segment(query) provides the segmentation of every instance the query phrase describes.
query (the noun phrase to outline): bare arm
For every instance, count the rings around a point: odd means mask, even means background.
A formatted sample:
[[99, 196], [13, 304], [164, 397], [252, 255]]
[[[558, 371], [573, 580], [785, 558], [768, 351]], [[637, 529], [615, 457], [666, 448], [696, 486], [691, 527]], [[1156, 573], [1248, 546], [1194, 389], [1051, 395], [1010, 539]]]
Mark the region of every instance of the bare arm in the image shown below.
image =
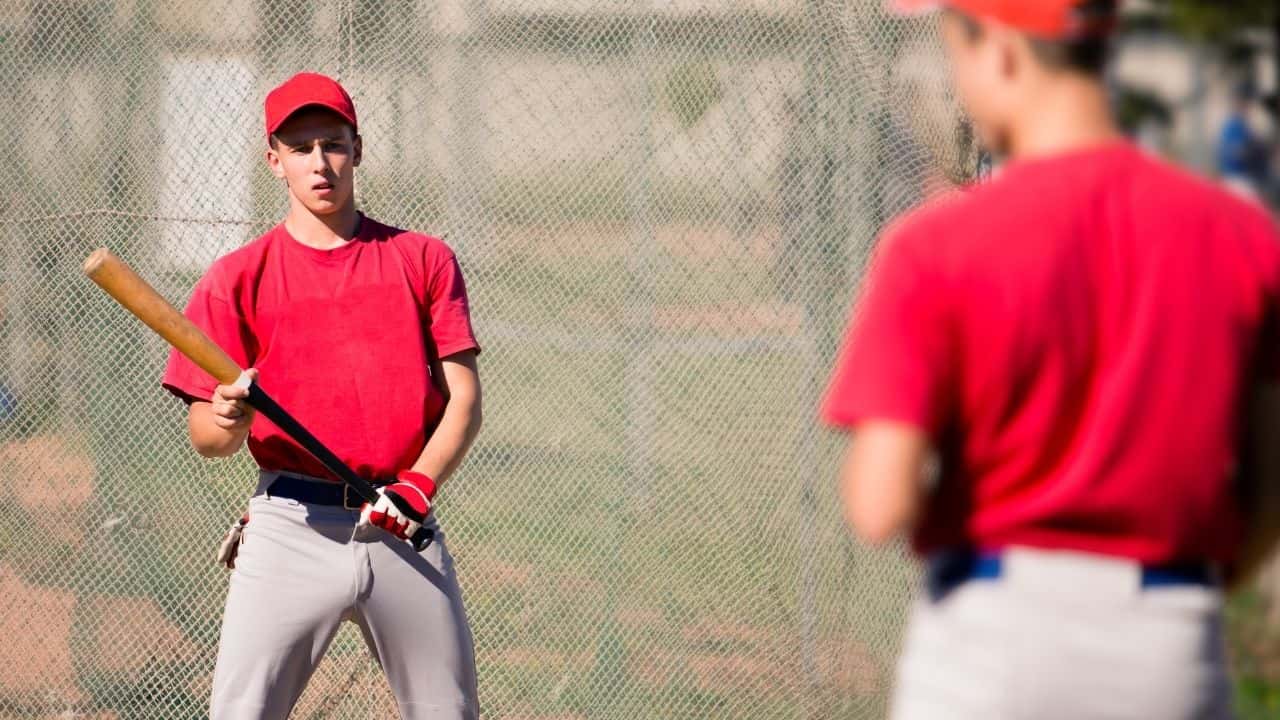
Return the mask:
[[914, 527], [923, 503], [924, 491], [923, 476], [930, 449], [929, 437], [922, 429], [906, 424], [883, 421], [865, 422], [854, 429], [841, 472], [840, 487], [846, 519], [860, 538], [869, 543], [881, 544]]
[[1230, 582], [1236, 589], [1252, 578], [1271, 555], [1280, 537], [1280, 385], [1264, 384], [1256, 387], [1252, 393], [1245, 446], [1246, 455], [1241, 458], [1242, 464], [1241, 482], [1246, 524], [1245, 544]]
[[426, 446], [411, 469], [429, 476], [438, 483], [443, 483], [460, 465], [478, 433], [482, 422], [481, 389], [477, 366], [477, 357], [475, 351], [466, 351], [443, 358], [439, 364], [446, 401], [445, 411]]
[[[234, 454], [245, 443], [256, 411], [244, 401], [248, 394], [247, 389], [224, 385], [218, 385], [209, 401], [196, 401], [191, 403], [188, 409], [188, 429], [191, 442], [198, 453], [207, 458], [226, 457]], [[256, 381], [258, 376], [257, 369], [248, 369], [248, 374]]]

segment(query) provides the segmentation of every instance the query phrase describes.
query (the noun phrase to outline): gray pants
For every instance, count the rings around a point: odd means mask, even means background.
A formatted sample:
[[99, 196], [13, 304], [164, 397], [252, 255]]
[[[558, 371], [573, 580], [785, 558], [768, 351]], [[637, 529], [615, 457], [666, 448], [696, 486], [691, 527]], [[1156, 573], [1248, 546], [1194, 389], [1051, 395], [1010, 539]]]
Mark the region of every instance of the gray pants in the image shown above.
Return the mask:
[[371, 651], [384, 670], [404, 720], [475, 719], [478, 713], [472, 640], [451, 559], [438, 528], [435, 541], [419, 556], [405, 543], [376, 528], [353, 538], [358, 513], [337, 507], [306, 505], [261, 493], [274, 476], [264, 473], [258, 494], [250, 500], [250, 519], [230, 581], [213, 684], [211, 712], [212, 720], [263, 720], [287, 717], [344, 619], [358, 624]]
[[1220, 590], [1196, 585], [1141, 588], [1135, 563], [1092, 555], [1016, 549], [1005, 552], [1003, 570], [999, 579], [967, 581], [939, 598], [922, 597], [913, 609], [891, 709], [894, 720], [1058, 720], [1218, 720], [1232, 717], [1222, 629]]

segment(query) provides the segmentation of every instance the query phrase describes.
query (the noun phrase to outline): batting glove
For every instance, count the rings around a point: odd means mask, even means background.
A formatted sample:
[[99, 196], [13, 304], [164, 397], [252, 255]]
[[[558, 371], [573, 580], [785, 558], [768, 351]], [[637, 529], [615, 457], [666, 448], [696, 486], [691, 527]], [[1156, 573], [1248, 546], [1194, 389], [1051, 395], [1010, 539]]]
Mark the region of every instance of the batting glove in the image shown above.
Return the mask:
[[397, 482], [378, 489], [379, 499], [375, 504], [364, 503], [361, 510], [360, 527], [376, 526], [402, 539], [410, 539], [419, 529], [432, 509], [431, 501], [436, 491], [436, 484], [428, 475], [412, 471], [402, 471], [396, 475]]

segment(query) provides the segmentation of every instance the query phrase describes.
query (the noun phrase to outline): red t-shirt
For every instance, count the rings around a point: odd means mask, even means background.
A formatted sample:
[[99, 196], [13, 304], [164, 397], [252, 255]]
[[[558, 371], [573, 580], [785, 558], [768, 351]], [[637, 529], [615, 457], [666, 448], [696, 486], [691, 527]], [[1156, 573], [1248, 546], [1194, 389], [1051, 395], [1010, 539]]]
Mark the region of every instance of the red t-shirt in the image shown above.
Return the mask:
[[824, 403], [824, 419], [841, 427], [869, 419], [897, 420], [927, 429], [938, 444], [944, 470], [913, 540], [919, 552], [960, 545], [992, 550], [1013, 544], [1101, 553], [1149, 562], [1232, 560], [1243, 533], [1232, 479], [1237, 456], [1242, 398], [1260, 371], [1276, 378], [1274, 319], [1280, 291], [1280, 240], [1265, 213], [1126, 144], [1119, 143], [1061, 156], [1014, 163], [994, 180], [912, 214], [890, 230], [877, 253]]
[[[261, 386], [342, 460], [367, 479], [387, 478], [415, 462], [445, 404], [431, 377], [429, 359], [479, 349], [472, 330], [463, 276], [452, 251], [438, 239], [390, 227], [363, 216], [356, 238], [333, 250], [320, 250], [298, 243], [281, 224], [251, 243], [217, 260], [196, 286], [184, 313], [242, 366], [259, 368]], [[264, 416], [256, 417], [247, 443], [260, 467], [324, 477], [333, 476]], [[211, 398], [217, 382], [176, 351], [172, 352], [161, 384], [184, 400]]]

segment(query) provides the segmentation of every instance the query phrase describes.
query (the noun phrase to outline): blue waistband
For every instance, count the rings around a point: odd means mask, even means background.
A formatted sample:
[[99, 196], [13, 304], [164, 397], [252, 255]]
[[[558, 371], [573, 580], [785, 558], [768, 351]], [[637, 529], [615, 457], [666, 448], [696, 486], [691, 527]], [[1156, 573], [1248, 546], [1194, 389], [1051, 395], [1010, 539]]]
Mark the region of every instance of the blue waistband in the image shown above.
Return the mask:
[[[930, 559], [927, 581], [932, 591], [943, 593], [965, 582], [976, 580], [994, 580], [1000, 578], [1003, 572], [1003, 559], [1000, 553], [962, 552], [941, 553]], [[1213, 586], [1218, 584], [1218, 573], [1213, 565], [1206, 563], [1175, 563], [1177, 564], [1141, 565], [1140, 586], [1145, 589], [1191, 585], [1200, 586]]]

